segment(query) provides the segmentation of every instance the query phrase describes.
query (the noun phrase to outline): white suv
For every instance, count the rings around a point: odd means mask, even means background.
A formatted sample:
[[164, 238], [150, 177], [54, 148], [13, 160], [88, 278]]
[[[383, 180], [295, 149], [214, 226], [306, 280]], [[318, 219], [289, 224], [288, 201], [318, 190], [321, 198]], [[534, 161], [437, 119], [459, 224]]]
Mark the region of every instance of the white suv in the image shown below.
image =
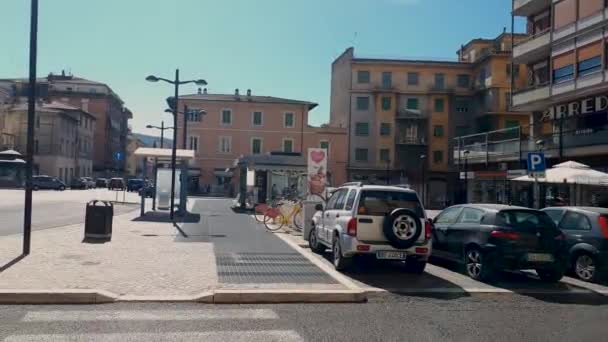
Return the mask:
[[337, 270], [343, 270], [351, 266], [355, 256], [363, 254], [374, 255], [377, 259], [392, 260], [404, 260], [407, 270], [414, 273], [423, 273], [427, 260], [431, 253], [431, 240], [432, 224], [426, 217], [425, 211], [415, 191], [403, 187], [363, 185], [356, 183], [347, 183], [335, 191], [325, 206], [316, 205], [317, 211], [313, 217], [313, 227], [308, 237], [310, 248], [317, 253], [323, 253], [327, 247], [332, 248], [334, 265]]

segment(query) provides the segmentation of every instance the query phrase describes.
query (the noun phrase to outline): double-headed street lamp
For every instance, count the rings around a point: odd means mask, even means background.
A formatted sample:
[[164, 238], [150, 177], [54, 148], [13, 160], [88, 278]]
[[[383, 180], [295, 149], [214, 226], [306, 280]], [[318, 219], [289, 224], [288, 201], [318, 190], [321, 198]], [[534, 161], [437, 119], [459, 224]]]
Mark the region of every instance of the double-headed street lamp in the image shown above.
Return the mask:
[[179, 69], [176, 69], [175, 74], [175, 80], [170, 80], [152, 75], [146, 77], [146, 80], [150, 82], [155, 82], [162, 81], [174, 85], [174, 105], [172, 109], [174, 130], [173, 133], [172, 158], [171, 162], [172, 166], [171, 190], [170, 209], [170, 217], [173, 221], [174, 217], [175, 178], [176, 160], [177, 120], [179, 101], [179, 86], [190, 83], [194, 83], [201, 86], [207, 85], [207, 82], [203, 79], [183, 81], [179, 80]]
[[164, 125], [164, 121], [161, 121], [161, 126], [147, 125], [146, 128], [151, 129], [157, 129], [161, 131], [160, 148], [163, 148], [164, 144], [164, 132], [165, 130], [174, 129], [174, 127], [165, 127]]

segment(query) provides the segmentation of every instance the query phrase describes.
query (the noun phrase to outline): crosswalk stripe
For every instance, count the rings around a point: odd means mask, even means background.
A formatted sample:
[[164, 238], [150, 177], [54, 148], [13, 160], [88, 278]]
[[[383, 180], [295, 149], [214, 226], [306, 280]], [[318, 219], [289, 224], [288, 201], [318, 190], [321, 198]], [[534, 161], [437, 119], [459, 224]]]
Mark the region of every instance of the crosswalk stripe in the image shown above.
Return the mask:
[[101, 334], [51, 334], [29, 335], [12, 335], [4, 339], [4, 342], [89, 342], [162, 342], [166, 341], [179, 342], [194, 341], [217, 342], [295, 342], [303, 342], [304, 340], [298, 333], [292, 330], [271, 330], [267, 331], [225, 331], [191, 332], [153, 333], [123, 333]]
[[137, 320], [147, 321], [154, 320], [164, 321], [173, 320], [171, 321], [196, 320], [231, 319], [277, 319], [278, 315], [273, 310], [267, 309], [218, 309], [202, 310], [175, 310], [139, 311], [135, 310], [123, 311], [81, 311], [77, 310], [71, 311], [28, 311], [20, 321], [27, 322], [42, 322], [65, 321], [92, 321]]

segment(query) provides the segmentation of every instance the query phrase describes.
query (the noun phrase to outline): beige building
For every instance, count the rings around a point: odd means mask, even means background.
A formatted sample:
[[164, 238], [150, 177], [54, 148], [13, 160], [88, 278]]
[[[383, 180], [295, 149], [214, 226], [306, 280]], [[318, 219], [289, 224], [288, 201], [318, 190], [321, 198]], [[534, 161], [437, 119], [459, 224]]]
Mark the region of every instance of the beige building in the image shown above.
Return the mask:
[[127, 143], [126, 170], [127, 176], [132, 177], [142, 177], [143, 173], [143, 158], [137, 157], [133, 153], [140, 147], [145, 147], [144, 143], [133, 134], [129, 134], [127, 137]]
[[[95, 126], [95, 117], [86, 111], [58, 102], [44, 103], [39, 101], [36, 106], [35, 136], [34, 145], [34, 174], [55, 176], [69, 183], [73, 177], [91, 176], [93, 171], [92, 157], [94, 144], [93, 137]], [[17, 103], [5, 105], [4, 112], [0, 114], [0, 125], [2, 138], [0, 149], [14, 149], [25, 155], [27, 136], [27, 104], [23, 100]]]

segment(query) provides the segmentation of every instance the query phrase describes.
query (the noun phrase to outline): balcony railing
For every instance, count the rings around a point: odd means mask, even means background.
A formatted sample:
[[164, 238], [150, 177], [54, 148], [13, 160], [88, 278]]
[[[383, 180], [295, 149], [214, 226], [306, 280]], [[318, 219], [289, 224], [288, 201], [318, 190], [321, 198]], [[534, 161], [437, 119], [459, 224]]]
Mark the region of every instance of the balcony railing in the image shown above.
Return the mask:
[[405, 108], [405, 109], [402, 108], [397, 111], [396, 119], [408, 119], [419, 120], [426, 119], [428, 118], [428, 114], [426, 111], [410, 109]]
[[514, 15], [519, 16], [529, 16], [540, 12], [544, 9], [549, 8], [552, 0], [515, 0], [513, 5], [513, 9]]
[[516, 91], [513, 95], [513, 107], [521, 106], [549, 98], [551, 94], [549, 83], [542, 83], [533, 85], [527, 88]]
[[518, 43], [514, 48], [513, 53], [514, 62], [518, 64], [525, 64], [544, 57], [548, 57], [550, 52], [551, 35], [550, 27], [532, 36], [527, 39]]
[[416, 136], [405, 136], [398, 135], [395, 139], [395, 143], [398, 145], [425, 145], [426, 143], [426, 137]]

